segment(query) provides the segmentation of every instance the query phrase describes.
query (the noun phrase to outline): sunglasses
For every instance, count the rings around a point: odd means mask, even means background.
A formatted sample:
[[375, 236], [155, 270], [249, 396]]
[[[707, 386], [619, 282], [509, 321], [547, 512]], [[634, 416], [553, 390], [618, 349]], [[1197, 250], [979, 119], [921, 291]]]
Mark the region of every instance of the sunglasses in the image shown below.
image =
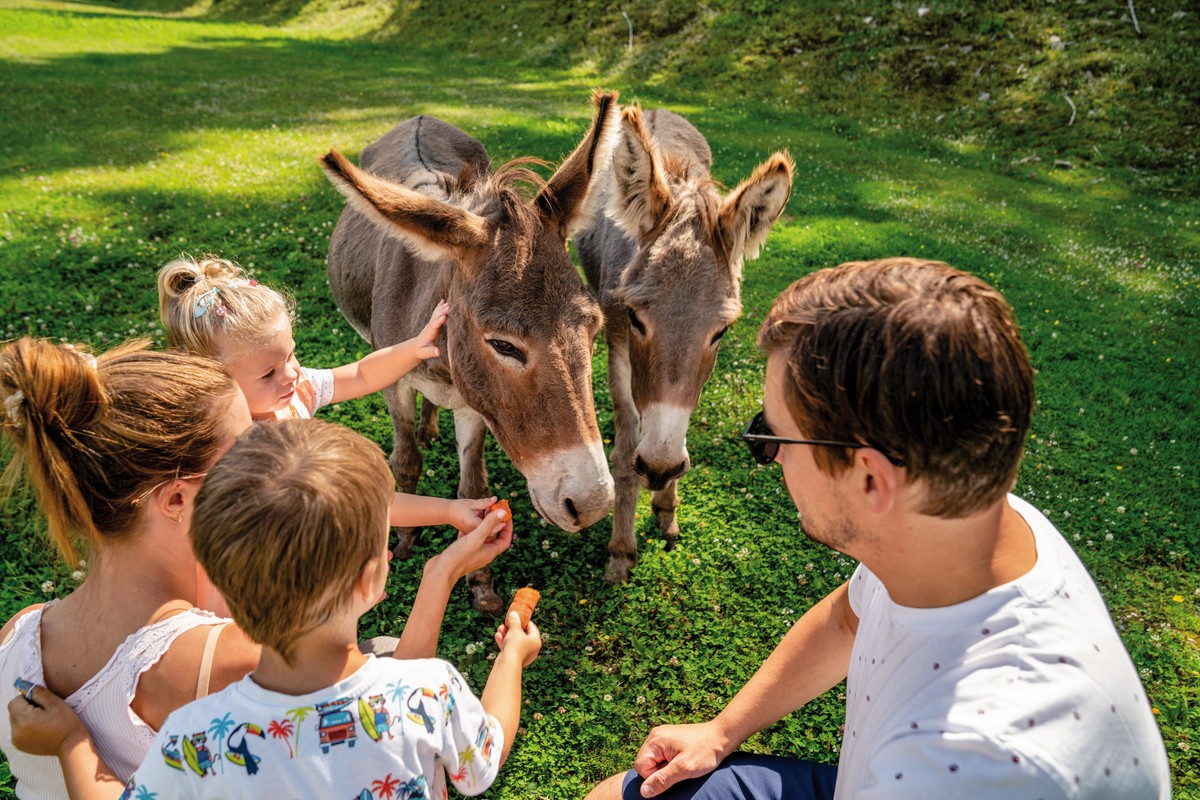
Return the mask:
[[205, 472], [180, 475], [167, 479], [156, 484], [130, 501], [130, 504], [135, 507], [140, 507], [151, 494], [161, 487], [176, 480], [196, 480], [204, 477], [209, 473]]
[[[764, 414], [761, 410], [748, 423], [742, 435], [755, 461], [761, 465], [769, 465], [774, 461], [782, 444], [802, 444], [829, 447], [859, 449], [872, 446], [871, 445], [855, 442], [828, 440], [796, 439], [777, 436], [765, 420]], [[894, 465], [903, 467], [903, 462], [884, 453], [885, 457]]]

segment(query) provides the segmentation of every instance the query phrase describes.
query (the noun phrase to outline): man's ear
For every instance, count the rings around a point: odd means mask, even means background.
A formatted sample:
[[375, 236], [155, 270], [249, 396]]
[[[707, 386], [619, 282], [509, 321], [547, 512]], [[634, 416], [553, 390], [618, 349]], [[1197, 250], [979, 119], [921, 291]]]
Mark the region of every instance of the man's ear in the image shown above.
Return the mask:
[[902, 477], [897, 467], [891, 463], [883, 453], [873, 448], [860, 448], [855, 453], [855, 469], [858, 473], [858, 487], [871, 513], [882, 514], [890, 512], [896, 505]]

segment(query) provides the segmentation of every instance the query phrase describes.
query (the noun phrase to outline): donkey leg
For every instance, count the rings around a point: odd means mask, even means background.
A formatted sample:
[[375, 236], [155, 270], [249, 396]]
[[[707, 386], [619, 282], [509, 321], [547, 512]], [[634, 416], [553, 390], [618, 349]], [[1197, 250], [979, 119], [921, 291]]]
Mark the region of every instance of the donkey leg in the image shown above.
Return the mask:
[[420, 419], [416, 434], [418, 442], [423, 446], [427, 446], [439, 436], [439, 421], [438, 417], [439, 407], [423, 397], [421, 406]]
[[635, 534], [636, 506], [642, 480], [634, 468], [634, 454], [636, 449], [639, 421], [630, 386], [629, 360], [625, 349], [610, 340], [609, 374], [608, 379], [614, 410], [615, 442], [611, 457], [615, 496], [612, 533], [609, 545], [610, 558], [605, 573], [605, 580], [608, 585], [626, 582], [637, 560], [637, 544]]
[[[393, 421], [394, 447], [389, 460], [399, 491], [411, 494], [416, 489], [422, 464], [422, 456], [417, 442], [415, 430], [415, 393], [410, 387], [394, 384], [382, 390]], [[409, 558], [420, 528], [396, 528], [398, 541], [392, 552], [396, 558]]]
[[[488, 479], [484, 451], [487, 429], [483, 419], [479, 414], [467, 408], [455, 409], [455, 434], [460, 466], [460, 481], [458, 492], [459, 498], [478, 498], [486, 496]], [[486, 567], [467, 574], [467, 582], [471, 595], [471, 606], [494, 616], [500, 616], [504, 610], [504, 603], [494, 589], [492, 571]]]
[[654, 514], [665, 541], [664, 550], [669, 552], [674, 549], [678, 541], [680, 533], [676, 517], [676, 509], [679, 504], [677, 489], [678, 480], [670, 480], [663, 489], [652, 493], [651, 501]]

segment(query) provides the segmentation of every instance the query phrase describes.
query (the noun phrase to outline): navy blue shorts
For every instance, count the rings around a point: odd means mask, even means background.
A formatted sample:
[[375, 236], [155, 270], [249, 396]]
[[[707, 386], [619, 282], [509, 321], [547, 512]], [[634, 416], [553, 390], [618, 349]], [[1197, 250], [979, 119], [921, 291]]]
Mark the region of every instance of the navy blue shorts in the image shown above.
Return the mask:
[[[834, 794], [837, 766], [777, 756], [735, 753], [722, 762], [715, 771], [706, 776], [678, 783], [659, 796], [665, 800], [785, 800], [831, 800]], [[632, 769], [624, 778], [622, 794], [623, 800], [642, 800], [639, 789], [643, 781]]]

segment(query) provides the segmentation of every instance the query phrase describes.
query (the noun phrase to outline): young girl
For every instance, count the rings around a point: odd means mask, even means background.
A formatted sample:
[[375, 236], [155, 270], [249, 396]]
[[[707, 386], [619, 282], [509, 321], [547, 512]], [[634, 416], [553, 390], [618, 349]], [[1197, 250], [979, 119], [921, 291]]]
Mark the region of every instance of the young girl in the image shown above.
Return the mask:
[[[197, 261], [185, 256], [164, 266], [158, 273], [160, 314], [171, 348], [214, 358], [227, 369], [244, 393], [254, 419], [310, 418], [323, 405], [361, 397], [389, 386], [426, 359], [438, 356], [437, 338], [450, 310], [445, 301], [439, 304], [418, 337], [373, 352], [357, 362], [330, 369], [309, 369], [298, 364], [292, 332], [296, 306], [291, 298], [250, 278], [242, 268], [228, 260], [209, 257]], [[397, 493], [391, 506], [390, 525], [408, 527], [448, 524], [463, 532], [474, 529], [495, 498], [451, 500]]]

